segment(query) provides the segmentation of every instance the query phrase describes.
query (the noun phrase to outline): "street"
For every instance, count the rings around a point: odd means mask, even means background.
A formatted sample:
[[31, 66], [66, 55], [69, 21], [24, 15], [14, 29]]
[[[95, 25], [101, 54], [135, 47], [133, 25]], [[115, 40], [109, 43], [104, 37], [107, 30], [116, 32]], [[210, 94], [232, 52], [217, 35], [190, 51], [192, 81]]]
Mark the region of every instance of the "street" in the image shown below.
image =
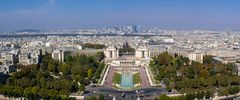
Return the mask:
[[151, 100], [160, 95], [167, 92], [166, 91], [166, 90], [162, 88], [156, 87], [152, 87], [140, 89], [137, 90], [139, 91], [134, 90], [130, 91], [123, 91], [108, 87], [89, 87], [91, 86], [87, 87], [85, 91], [84, 96], [96, 96], [101, 94], [102, 95], [106, 98], [104, 99], [111, 100], [112, 100], [115, 96], [116, 100], [137, 100], [139, 98], [141, 100]]

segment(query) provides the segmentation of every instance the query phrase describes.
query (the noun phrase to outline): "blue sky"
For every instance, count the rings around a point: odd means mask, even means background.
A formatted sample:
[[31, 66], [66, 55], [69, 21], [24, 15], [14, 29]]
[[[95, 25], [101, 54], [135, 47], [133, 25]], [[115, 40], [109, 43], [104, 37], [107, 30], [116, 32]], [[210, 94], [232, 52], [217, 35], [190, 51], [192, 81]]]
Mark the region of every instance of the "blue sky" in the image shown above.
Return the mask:
[[140, 25], [146, 27], [157, 27], [169, 29], [214, 29], [225, 30], [228, 28], [235, 30], [240, 30], [240, 0], [0, 0], [0, 32], [7, 31], [12, 31], [22, 29], [39, 29], [48, 30], [69, 29], [92, 28], [99, 28], [110, 25], [130, 25], [135, 24]]

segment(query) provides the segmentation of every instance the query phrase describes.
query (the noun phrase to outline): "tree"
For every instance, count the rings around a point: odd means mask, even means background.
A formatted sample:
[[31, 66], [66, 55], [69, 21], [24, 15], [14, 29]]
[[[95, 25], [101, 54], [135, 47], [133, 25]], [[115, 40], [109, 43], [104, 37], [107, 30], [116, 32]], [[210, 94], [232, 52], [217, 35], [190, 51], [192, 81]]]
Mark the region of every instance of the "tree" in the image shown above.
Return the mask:
[[214, 60], [212, 56], [210, 55], [205, 55], [203, 58], [203, 63], [208, 64], [210, 64], [214, 62]]
[[103, 52], [99, 52], [96, 54], [96, 58], [98, 61], [102, 61], [103, 60], [105, 56]]
[[220, 96], [227, 96], [229, 93], [227, 89], [221, 89], [218, 94]]
[[209, 72], [206, 70], [204, 69], [199, 72], [199, 77], [207, 78], [209, 76]]
[[92, 78], [93, 74], [93, 73], [92, 69], [88, 69], [87, 73], [88, 77], [88, 78]]
[[57, 66], [58, 68], [57, 63], [55, 60], [51, 59], [50, 61], [49, 59], [48, 66], [48, 71], [53, 72], [57, 72], [58, 70]]
[[175, 59], [176, 61], [175, 62], [177, 67], [181, 67], [181, 66], [189, 64], [190, 61], [189, 60], [187, 57], [180, 56], [176, 56]]
[[25, 89], [24, 90], [24, 96], [27, 98], [33, 98], [32, 89], [33, 88], [29, 87]]
[[166, 89], [169, 93], [170, 92], [172, 91], [171, 87], [168, 85], [167, 84]]
[[79, 75], [74, 75], [73, 78], [75, 81], [79, 82], [81, 78], [81, 76]]
[[213, 92], [209, 91], [208, 90], [205, 94], [205, 98], [208, 99], [213, 96]]
[[239, 87], [231, 87], [227, 90], [230, 92], [228, 93], [232, 95], [238, 93], [240, 91]]
[[159, 100], [169, 100], [169, 98], [166, 94], [162, 94], [158, 99]]
[[99, 99], [97, 100], [105, 100], [103, 95], [99, 95]]
[[85, 91], [85, 86], [81, 84], [79, 87], [79, 91]]
[[[71, 71], [72, 75], [79, 75], [84, 73], [84, 71], [80, 66], [80, 68], [78, 67], [74, 67], [76, 66], [72, 67]], [[82, 72], [83, 70], [83, 73], [80, 72]]]
[[89, 96], [91, 97], [87, 97], [86, 100], [98, 100], [96, 96]]
[[96, 70], [94, 74], [94, 78], [99, 79], [100, 78], [100, 74], [101, 74], [103, 69], [104, 69], [105, 64], [104, 63], [100, 63]]
[[49, 92], [49, 95], [51, 99], [56, 99], [58, 96], [58, 91], [53, 89], [52, 88]]
[[42, 58], [42, 63], [40, 64], [40, 68], [43, 72], [44, 71], [48, 69], [48, 63], [50, 59], [52, 59], [50, 54], [46, 53]]
[[227, 87], [229, 83], [227, 77], [225, 75], [221, 75], [216, 77], [217, 82], [217, 86], [220, 87]]
[[214, 70], [218, 73], [224, 72], [222, 71], [226, 68], [224, 67], [225, 65], [221, 63], [220, 63], [216, 64], [216, 66], [214, 68]]
[[187, 94], [186, 95], [186, 100], [194, 100], [195, 98], [195, 94], [189, 93]]
[[202, 87], [206, 87], [211, 85], [208, 85], [211, 83], [208, 83], [208, 81], [202, 77], [201, 77], [199, 78], [198, 78], [200, 82]]
[[[177, 55], [173, 57], [166, 52], [163, 52], [158, 56], [154, 58], [150, 62], [149, 66], [155, 76], [153, 77], [157, 80], [161, 82], [166, 85], [168, 91], [172, 90], [170, 89], [174, 89], [180, 92], [186, 93], [189, 92], [195, 92], [200, 90], [203, 91], [209, 91], [209, 89], [216, 88], [220, 89], [228, 87], [234, 87], [239, 85], [240, 83], [240, 77], [236, 75], [236, 68], [234, 64], [232, 63], [224, 64], [220, 62], [215, 61], [212, 56], [208, 56], [208, 55], [204, 57], [204, 63], [194, 62], [196, 61], [191, 61], [191, 63], [187, 63], [190, 61], [186, 57], [178, 56]], [[240, 90], [240, 89], [236, 88], [234, 88], [223, 90], [220, 91], [220, 95], [233, 94]], [[190, 100], [194, 99], [195, 97], [200, 98], [203, 96], [203, 93], [199, 93], [197, 94], [187, 94], [186, 98]], [[216, 92], [218, 90], [214, 90], [210, 92], [206, 92], [205, 96], [209, 98], [212, 96], [212, 92]]]
[[86, 43], [82, 45], [83, 49], [89, 48], [96, 49], [102, 49], [106, 46], [101, 44], [96, 44]]
[[226, 67], [228, 67], [226, 69], [234, 73], [237, 73], [237, 68], [234, 63], [227, 63]]
[[[0, 85], [0, 94], [11, 97], [24, 97], [27, 99], [46, 99], [48, 100], [53, 99], [62, 100], [60, 99], [68, 100], [72, 98], [68, 98], [69, 93], [74, 93], [78, 91], [78, 90], [83, 91], [85, 90], [85, 85], [86, 85], [90, 84], [90, 80], [93, 79], [93, 74], [94, 76], [95, 74], [94, 79], [99, 78], [103, 68], [104, 68], [105, 64], [102, 62], [97, 61], [96, 58], [88, 56], [83, 55], [79, 56], [71, 57], [71, 60], [69, 60], [64, 63], [59, 62], [52, 59], [50, 55], [46, 55], [43, 57], [43, 61], [40, 67], [40, 71], [37, 65], [20, 65], [17, 67], [21, 70], [14, 73], [10, 76], [8, 76], [6, 82], [1, 82]], [[51, 76], [49, 72], [55, 72], [53, 73], [59, 72], [59, 71], [63, 73], [64, 77], [61, 77], [56, 74], [57, 78], [52, 76]], [[46, 70], [42, 69], [43, 66], [46, 66]], [[82, 85], [78, 86], [78, 81]]]
[[196, 96], [198, 100], [199, 100], [203, 99], [204, 95], [204, 92], [200, 92], [196, 93]]
[[60, 69], [61, 71], [64, 76], [70, 75], [71, 70], [69, 69], [71, 69], [68, 65], [67, 63], [63, 63], [62, 65], [61, 63]]
[[216, 78], [214, 77], [207, 77], [209, 78], [205, 79], [205, 82], [209, 84], [206, 85], [210, 87], [215, 85], [216, 83]]
[[165, 52], [161, 53], [158, 57], [159, 63], [161, 65], [166, 65], [166, 66], [171, 64], [171, 62], [173, 58], [172, 56], [167, 53], [169, 52]]
[[187, 77], [190, 78], [195, 78], [196, 74], [197, 74], [195, 69], [193, 68], [195, 67], [189, 67], [187, 71]]
[[40, 81], [39, 85], [40, 83], [40, 87], [45, 88], [46, 87], [46, 83], [47, 83], [45, 78], [41, 78]]

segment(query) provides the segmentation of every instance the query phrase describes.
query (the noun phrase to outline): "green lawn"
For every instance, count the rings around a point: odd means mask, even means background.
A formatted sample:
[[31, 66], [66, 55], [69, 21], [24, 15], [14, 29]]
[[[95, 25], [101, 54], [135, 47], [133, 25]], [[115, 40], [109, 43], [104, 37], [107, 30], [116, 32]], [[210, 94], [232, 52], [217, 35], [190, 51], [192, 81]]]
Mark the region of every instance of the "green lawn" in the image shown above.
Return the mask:
[[121, 79], [122, 75], [118, 73], [114, 73], [113, 82], [116, 84], [120, 84], [121, 83]]
[[137, 74], [133, 74], [133, 83], [136, 84], [140, 83], [141, 80], [140, 73], [135, 73]]

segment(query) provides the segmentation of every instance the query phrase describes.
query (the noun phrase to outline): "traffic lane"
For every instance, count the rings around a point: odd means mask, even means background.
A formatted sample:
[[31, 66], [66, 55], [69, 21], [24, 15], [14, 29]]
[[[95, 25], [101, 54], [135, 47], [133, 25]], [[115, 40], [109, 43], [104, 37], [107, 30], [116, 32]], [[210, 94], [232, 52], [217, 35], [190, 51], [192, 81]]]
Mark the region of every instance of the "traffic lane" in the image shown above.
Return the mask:
[[150, 88], [138, 89], [140, 90], [137, 90], [141, 92], [136, 92], [136, 90], [132, 91], [120, 91], [116, 89], [110, 88], [100, 87], [102, 88], [97, 88], [90, 90], [92, 91], [87, 91], [86, 90], [85, 95], [97, 95], [101, 94], [106, 95], [112, 94], [113, 95], [118, 95], [124, 93], [128, 95], [135, 95], [140, 94], [146, 96], [156, 95], [160, 95], [166, 93], [166, 90], [162, 88]]

